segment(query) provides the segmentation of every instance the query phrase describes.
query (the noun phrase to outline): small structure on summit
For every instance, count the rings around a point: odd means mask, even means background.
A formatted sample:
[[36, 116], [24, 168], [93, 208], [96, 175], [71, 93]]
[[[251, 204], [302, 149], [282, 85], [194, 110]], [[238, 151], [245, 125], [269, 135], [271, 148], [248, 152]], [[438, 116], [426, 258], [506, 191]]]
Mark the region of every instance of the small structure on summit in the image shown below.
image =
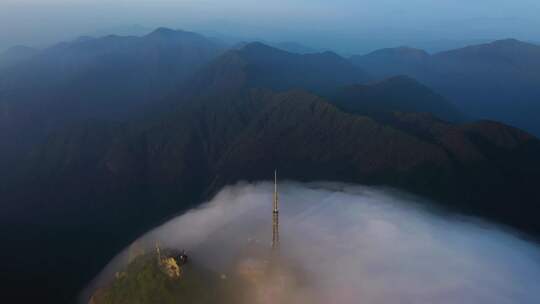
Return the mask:
[[186, 250], [182, 250], [179, 254], [175, 256], [175, 259], [181, 266], [185, 265], [188, 261], [188, 256], [185, 251]]
[[160, 251], [159, 243], [156, 242], [156, 251], [158, 263], [163, 272], [172, 278], [180, 278], [182, 274], [182, 268], [188, 261], [188, 257], [184, 250], [177, 254], [176, 255], [172, 254], [167, 254], [166, 256], [162, 256], [161, 249]]

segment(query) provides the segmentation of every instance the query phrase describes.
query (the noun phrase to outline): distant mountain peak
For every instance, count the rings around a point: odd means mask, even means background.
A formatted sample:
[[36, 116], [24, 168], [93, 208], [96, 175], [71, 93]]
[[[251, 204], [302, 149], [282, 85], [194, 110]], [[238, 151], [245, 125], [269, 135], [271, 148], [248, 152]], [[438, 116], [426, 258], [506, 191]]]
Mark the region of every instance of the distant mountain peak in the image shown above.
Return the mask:
[[164, 27], [160, 27], [150, 33], [148, 36], [152, 36], [161, 35], [159, 36], [166, 35], [173, 35], [178, 32], [178, 31], [168, 28]]
[[272, 52], [289, 53], [285, 51], [277, 48], [275, 48], [264, 43], [257, 41], [253, 41], [255, 42], [250, 42], [245, 44], [241, 49], [242, 51], [255, 52]]
[[154, 41], [168, 43], [184, 43], [188, 41], [191, 43], [199, 43], [203, 42], [212, 44], [216, 46], [222, 43], [214, 39], [210, 39], [198, 33], [179, 29], [173, 29], [162, 27], [160, 27], [143, 37], [143, 39], [153, 40]]
[[16, 53], [24, 52], [25, 53], [34, 53], [38, 51], [37, 49], [27, 46], [21, 45], [17, 45], [12, 47], [11, 47], [6, 50], [5, 50], [3, 54]]
[[430, 55], [424, 50], [410, 47], [406, 46], [400, 46], [400, 47], [377, 50], [369, 54], [368, 55], [368, 56], [373, 55], [383, 55], [387, 56], [389, 55], [394, 56], [407, 57], [422, 58], [427, 57]]
[[540, 45], [529, 42], [527, 42], [512, 38], [507, 39], [499, 40], [493, 42], [487, 45], [489, 45], [494, 47], [505, 48], [540, 48]]
[[202, 38], [203, 36], [196, 33], [182, 30], [178, 30], [162, 27], [160, 27], [155, 30], [147, 35], [145, 36], [148, 38], [166, 39], [177, 38], [183, 38], [187, 37], [194, 38]]
[[497, 40], [491, 43], [493, 45], [515, 45], [526, 44], [526, 43], [521, 41], [514, 38], [509, 38], [505, 39]]
[[475, 60], [479, 59], [486, 60], [486, 58], [490, 58], [493, 60], [491, 57], [486, 57], [487, 55], [492, 56], [502, 56], [506, 58], [517, 58], [525, 56], [529, 56], [530, 51], [537, 55], [540, 46], [526, 42], [511, 38], [507, 39], [498, 40], [488, 43], [473, 45], [458, 49], [446, 51], [433, 55], [436, 57], [461, 57], [465, 58], [469, 56]]
[[[330, 57], [342, 59], [344, 58], [342, 57], [338, 54], [333, 51], [332, 51], [326, 50], [328, 51], [325, 51], [321, 53], [318, 54], [320, 54], [326, 57]], [[317, 54], [318, 53], [313, 53], [313, 54]]]

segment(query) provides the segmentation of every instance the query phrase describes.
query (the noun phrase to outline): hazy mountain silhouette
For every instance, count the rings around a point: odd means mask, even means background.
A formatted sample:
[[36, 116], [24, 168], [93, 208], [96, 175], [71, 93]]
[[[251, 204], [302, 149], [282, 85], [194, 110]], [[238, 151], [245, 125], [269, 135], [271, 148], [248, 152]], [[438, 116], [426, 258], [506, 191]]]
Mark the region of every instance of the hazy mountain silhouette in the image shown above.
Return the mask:
[[364, 85], [352, 85], [341, 88], [328, 96], [336, 106], [348, 112], [352, 112], [382, 119], [395, 112], [416, 113], [430, 113], [444, 120], [456, 122], [464, 120], [464, 117], [457, 108], [443, 97], [435, 93], [425, 86], [419, 83], [415, 80], [406, 76], [396, 76], [377, 82]]
[[139, 24], [133, 24], [129, 25], [125, 25], [110, 27], [98, 29], [89, 33], [88, 32], [88, 36], [97, 37], [112, 35], [127, 36], [142, 36], [151, 32], [155, 29], [153, 28], [146, 27]]
[[196, 33], [161, 28], [143, 37], [130, 37], [110, 36], [99, 38], [86, 38], [59, 44], [34, 54], [30, 59], [5, 69], [0, 69], [0, 146], [1, 154], [18, 154], [29, 149], [31, 145], [41, 140], [54, 129], [68, 122], [83, 119], [109, 119], [121, 121], [143, 110], [149, 103], [169, 94], [173, 91], [189, 76], [205, 64], [219, 55], [223, 50], [222, 46]]
[[191, 81], [186, 84], [190, 89], [207, 92], [227, 90], [232, 91], [242, 88], [267, 88], [279, 91], [300, 88], [316, 92], [326, 92], [339, 86], [369, 81], [369, 76], [346, 59], [334, 53], [330, 52], [307, 54], [298, 54], [292, 53], [268, 46], [259, 42], [253, 42], [238, 49], [229, 51], [221, 56], [204, 69]]
[[24, 46], [15, 46], [8, 49], [0, 54], [0, 69], [9, 67], [20, 63], [31, 58], [33, 56], [38, 53], [38, 50], [30, 47]]
[[351, 61], [359, 66], [361, 66], [370, 71], [374, 76], [383, 77], [388, 77], [395, 76], [398, 74], [410, 74], [426, 65], [430, 58], [430, 56], [426, 51], [418, 49], [406, 47], [400, 47], [396, 48], [390, 48], [378, 50], [363, 56], [356, 55], [351, 57]]
[[540, 135], [540, 124], [536, 117], [540, 110], [538, 99], [540, 93], [540, 46], [512, 39], [508, 39], [486, 44], [477, 45], [430, 55], [423, 51], [407, 48], [387, 49], [378, 51], [362, 56], [354, 56], [350, 59], [358, 66], [379, 77], [405, 74], [417, 79], [455, 103], [466, 114], [476, 118], [487, 118], [500, 120]]

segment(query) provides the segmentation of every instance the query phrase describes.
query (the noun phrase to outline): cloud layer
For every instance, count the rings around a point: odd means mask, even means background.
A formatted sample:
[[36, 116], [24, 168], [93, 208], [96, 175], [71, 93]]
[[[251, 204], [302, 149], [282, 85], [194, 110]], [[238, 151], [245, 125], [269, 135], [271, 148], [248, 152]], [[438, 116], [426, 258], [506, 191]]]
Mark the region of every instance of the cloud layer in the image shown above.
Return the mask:
[[[304, 184], [288, 182], [280, 186], [281, 202], [280, 223], [281, 241], [280, 254], [285, 262], [282, 268], [298, 269], [302, 272], [283, 270], [281, 277], [288, 278], [287, 298], [296, 303], [483, 303], [540, 303], [540, 293], [536, 285], [540, 280], [540, 251], [538, 247], [485, 222], [448, 215], [442, 212], [426, 210], [418, 199], [394, 191], [333, 183]], [[255, 242], [262, 248], [270, 248], [271, 236], [272, 185], [268, 183], [241, 184], [223, 189], [212, 201], [170, 221], [143, 236], [109, 265], [99, 279], [104, 280], [125, 263], [133, 252], [142, 248], [149, 250], [157, 240], [165, 247], [187, 249], [196, 261], [219, 273], [234, 272], [232, 266], [248, 244]], [[306, 276], [307, 285], [298, 286], [292, 283], [295, 276]], [[253, 303], [266, 303], [255, 297]]]

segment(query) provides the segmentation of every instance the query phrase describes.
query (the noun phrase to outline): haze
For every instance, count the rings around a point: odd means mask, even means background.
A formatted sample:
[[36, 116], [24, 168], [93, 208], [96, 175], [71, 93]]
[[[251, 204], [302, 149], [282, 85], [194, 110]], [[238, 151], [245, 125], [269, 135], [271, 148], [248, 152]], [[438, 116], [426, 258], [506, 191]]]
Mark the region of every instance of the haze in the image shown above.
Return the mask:
[[[301, 287], [289, 286], [287, 299], [295, 299], [292, 303], [359, 303], [434, 303], [539, 303], [540, 295], [536, 285], [540, 278], [540, 251], [536, 245], [522, 240], [494, 225], [471, 219], [458, 218], [441, 212], [434, 212], [423, 209], [416, 198], [392, 191], [337, 183], [319, 183], [305, 184], [288, 182], [280, 185], [280, 229], [281, 243], [279, 254], [291, 270], [286, 273], [292, 283], [296, 272], [300, 271], [308, 284]], [[254, 240], [269, 251], [271, 240], [272, 184], [267, 183], [241, 184], [223, 189], [212, 201], [155, 229], [142, 237], [110, 264], [97, 281], [98, 286], [110, 279], [124, 262], [138, 252], [151, 250], [157, 240], [165, 247], [188, 250], [192, 260], [218, 273], [230, 274], [240, 252]], [[249, 303], [268, 303], [255, 298]]]
[[511, 37], [527, 41], [540, 41], [540, 19], [536, 17], [540, 11], [540, 2], [535, 0], [482, 0], [478, 1], [458, 0], [433, 1], [429, 0], [291, 0], [262, 1], [248, 0], [205, 0], [201, 1], [185, 0], [111, 0], [1, 0], [0, 5], [0, 50], [19, 44], [41, 47], [61, 40], [72, 39], [83, 34], [140, 34], [147, 29], [164, 26], [202, 32], [216, 36], [225, 40], [262, 39], [273, 41], [296, 41], [317, 49], [333, 49], [344, 54], [363, 53], [377, 48], [407, 45], [423, 48], [433, 51], [461, 46], [472, 43]]

